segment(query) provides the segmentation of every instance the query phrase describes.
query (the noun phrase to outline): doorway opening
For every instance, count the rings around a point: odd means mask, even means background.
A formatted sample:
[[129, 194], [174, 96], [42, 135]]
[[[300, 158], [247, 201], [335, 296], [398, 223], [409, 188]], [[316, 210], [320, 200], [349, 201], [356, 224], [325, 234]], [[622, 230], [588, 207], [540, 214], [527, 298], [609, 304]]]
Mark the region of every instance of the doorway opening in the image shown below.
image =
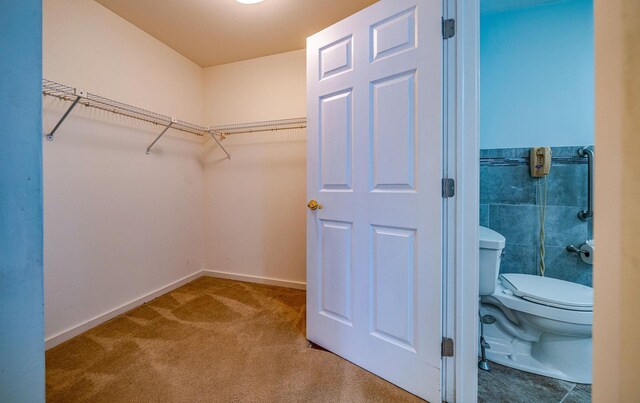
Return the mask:
[[479, 212], [480, 280], [478, 397], [478, 401], [591, 401], [591, 332], [593, 320], [593, 231], [592, 176], [594, 159], [594, 57], [592, 0], [524, 1], [489, 1], [482, 2], [480, 13], [480, 199]]

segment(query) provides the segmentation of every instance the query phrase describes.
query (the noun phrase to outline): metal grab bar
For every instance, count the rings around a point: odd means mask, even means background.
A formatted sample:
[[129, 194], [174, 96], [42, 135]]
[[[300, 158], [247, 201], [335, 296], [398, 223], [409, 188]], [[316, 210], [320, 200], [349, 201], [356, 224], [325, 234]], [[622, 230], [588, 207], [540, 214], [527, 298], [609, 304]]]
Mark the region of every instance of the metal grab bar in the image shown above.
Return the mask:
[[588, 158], [588, 206], [586, 210], [583, 210], [578, 213], [578, 219], [582, 221], [586, 221], [591, 218], [593, 218], [594, 212], [594, 199], [593, 195], [594, 187], [594, 150], [589, 147], [583, 147], [578, 150], [579, 156]]

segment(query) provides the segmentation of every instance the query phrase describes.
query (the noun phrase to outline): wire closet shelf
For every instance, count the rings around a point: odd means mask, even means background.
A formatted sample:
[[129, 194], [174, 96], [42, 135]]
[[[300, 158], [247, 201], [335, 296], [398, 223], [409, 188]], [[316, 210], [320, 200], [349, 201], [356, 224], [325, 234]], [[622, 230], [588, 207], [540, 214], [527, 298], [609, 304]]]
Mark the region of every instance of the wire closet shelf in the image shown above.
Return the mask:
[[306, 117], [302, 117], [296, 118], [262, 121], [247, 123], [214, 126], [210, 127], [210, 131], [224, 138], [224, 137], [235, 134], [244, 134], [283, 130], [302, 129], [307, 127]]
[[47, 139], [52, 141], [56, 132], [71, 112], [78, 104], [106, 111], [158, 125], [163, 126], [163, 130], [147, 148], [147, 155], [155, 144], [169, 129], [173, 129], [198, 136], [210, 136], [230, 158], [230, 154], [223, 146], [221, 142], [227, 135], [306, 128], [306, 117], [236, 124], [216, 126], [204, 126], [191, 123], [137, 107], [101, 96], [80, 90], [76, 88], [43, 78], [42, 85], [42, 91], [43, 95], [57, 98], [72, 103], [54, 127], [51, 132], [46, 135]]

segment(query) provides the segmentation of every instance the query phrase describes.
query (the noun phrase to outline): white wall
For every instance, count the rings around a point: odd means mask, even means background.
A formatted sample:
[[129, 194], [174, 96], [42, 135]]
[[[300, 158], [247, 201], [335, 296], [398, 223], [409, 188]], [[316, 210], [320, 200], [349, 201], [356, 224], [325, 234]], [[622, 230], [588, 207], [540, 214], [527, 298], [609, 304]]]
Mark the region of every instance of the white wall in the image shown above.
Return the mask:
[[[44, 141], [44, 258], [46, 337], [50, 338], [202, 269], [204, 228], [201, 217], [204, 209], [203, 170], [199, 158], [202, 152], [202, 139], [190, 135], [169, 133], [155, 147], [151, 155], [145, 155], [145, 149], [162, 128], [92, 109], [78, 107], [58, 132], [54, 142]], [[93, 1], [79, 0], [44, 0], [44, 77], [161, 113], [197, 123], [203, 123], [204, 75], [202, 69]], [[44, 130], [49, 131], [69, 104], [46, 97], [44, 105]]]
[[[223, 142], [233, 156], [230, 162], [212, 143], [210, 158], [205, 165], [206, 225], [206, 265], [209, 270], [276, 279], [299, 284], [306, 281], [305, 217], [306, 213], [306, 147], [304, 130], [232, 136]], [[214, 125], [306, 116], [306, 51], [301, 50], [205, 69], [205, 120]]]
[[138, 106], [189, 121], [200, 122], [204, 119], [202, 102], [204, 77], [202, 68], [95, 2], [83, 0], [44, 0], [43, 35], [43, 51], [44, 77]]
[[598, 251], [595, 255], [594, 287], [595, 293], [594, 324], [593, 402], [640, 402], [640, 388], [638, 384], [638, 364], [640, 360], [640, 291], [640, 259], [638, 253], [640, 242], [640, 217], [637, 212], [640, 201], [640, 161], [637, 156], [640, 145], [640, 26], [640, 3], [636, 0], [595, 0], [596, 66], [596, 145], [600, 162], [595, 165], [596, 171], [595, 229]]

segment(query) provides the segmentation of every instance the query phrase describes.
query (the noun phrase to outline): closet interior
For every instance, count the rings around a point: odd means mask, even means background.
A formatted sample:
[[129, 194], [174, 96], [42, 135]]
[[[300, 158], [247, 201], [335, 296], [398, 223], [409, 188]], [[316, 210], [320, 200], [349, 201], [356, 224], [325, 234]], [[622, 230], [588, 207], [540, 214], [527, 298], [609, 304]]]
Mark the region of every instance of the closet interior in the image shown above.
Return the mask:
[[66, 0], [43, 2], [43, 137], [43, 141], [45, 329], [46, 347], [51, 348], [95, 326], [204, 275], [304, 289], [305, 277], [305, 182], [306, 150], [305, 49], [301, 49], [208, 67], [197, 64], [97, 2]]

